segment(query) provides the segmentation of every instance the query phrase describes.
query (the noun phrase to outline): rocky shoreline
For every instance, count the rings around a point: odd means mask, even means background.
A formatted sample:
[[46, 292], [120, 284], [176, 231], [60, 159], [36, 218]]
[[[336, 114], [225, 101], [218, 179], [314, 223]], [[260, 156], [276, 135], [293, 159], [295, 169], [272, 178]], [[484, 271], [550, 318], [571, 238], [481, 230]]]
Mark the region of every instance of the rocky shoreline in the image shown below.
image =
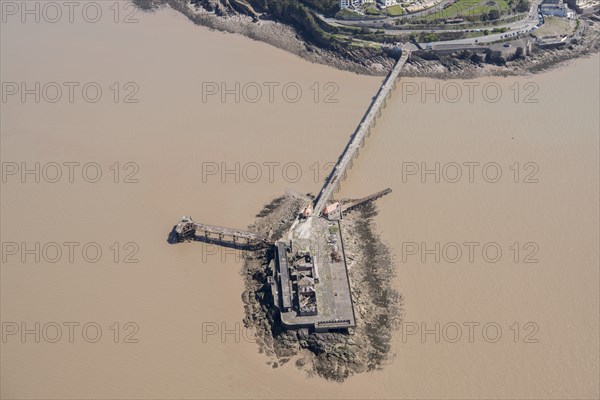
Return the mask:
[[[373, 219], [377, 212], [371, 203], [347, 215], [341, 223], [357, 324], [351, 333], [338, 332], [316, 333], [304, 329], [287, 331], [282, 328], [277, 312], [272, 308], [270, 288], [267, 281], [269, 263], [273, 256], [270, 249], [250, 253], [246, 253], [242, 270], [246, 289], [242, 296], [245, 312], [244, 325], [254, 332], [259, 351], [269, 358], [268, 364], [275, 368], [291, 361], [306, 374], [340, 382], [355, 374], [380, 369], [392, 359], [391, 343], [392, 335], [401, 323], [403, 298], [393, 286], [395, 270], [389, 250], [381, 241], [375, 232]], [[289, 196], [284, 196], [274, 200], [258, 213], [256, 222], [250, 227], [253, 231], [275, 240], [289, 229], [304, 202]]]
[[188, 0], [134, 0], [135, 4], [143, 10], [150, 11], [166, 5], [183, 14], [196, 24], [216, 30], [244, 35], [249, 38], [266, 43], [299, 56], [311, 62], [327, 65], [339, 69], [367, 75], [386, 75], [395, 63], [395, 59], [360, 49], [349, 51], [342, 55], [330, 50], [326, 50], [307, 42], [290, 26], [270, 20], [254, 18], [240, 13], [230, 15], [223, 11], [219, 11], [218, 1], [213, 2], [214, 6], [212, 10], [206, 8], [200, 3], [191, 6]]
[[[366, 75], [385, 76], [393, 66], [396, 60], [394, 55], [363, 48], [328, 50], [312, 44], [304, 40], [293, 27], [260, 16], [251, 10], [245, 10], [241, 13], [224, 6], [219, 0], [180, 0], [133, 0], [136, 5], [144, 10], [150, 11], [166, 5], [183, 14], [196, 24], [220, 31], [239, 34], [274, 46], [297, 55], [311, 62], [327, 65], [339, 69]], [[548, 70], [557, 67], [570, 60], [596, 53], [600, 50], [600, 24], [590, 20], [588, 30], [579, 43], [566, 46], [560, 49], [548, 50], [536, 49], [532, 55], [526, 58], [509, 61], [504, 65], [500, 65], [471, 61], [468, 57], [446, 56], [421, 57], [418, 53], [413, 55], [402, 71], [402, 76], [427, 77], [439, 79], [470, 79], [482, 76], [507, 76], [528, 75]]]

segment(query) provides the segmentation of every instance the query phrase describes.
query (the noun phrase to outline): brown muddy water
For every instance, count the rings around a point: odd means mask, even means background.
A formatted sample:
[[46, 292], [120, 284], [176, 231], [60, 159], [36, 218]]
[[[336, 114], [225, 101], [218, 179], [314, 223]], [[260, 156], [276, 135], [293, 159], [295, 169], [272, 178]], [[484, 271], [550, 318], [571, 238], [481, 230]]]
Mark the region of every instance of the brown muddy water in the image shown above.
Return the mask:
[[[317, 192], [329, 162], [335, 160], [382, 80], [311, 64], [290, 54], [246, 38], [197, 28], [172, 10], [133, 15], [137, 22], [123, 23], [131, 9], [102, 2], [103, 16], [92, 24], [75, 11], [73, 24], [64, 16], [57, 23], [25, 21], [10, 16], [1, 26], [2, 85], [1, 158], [3, 163], [1, 302], [3, 329], [1, 360], [1, 397], [6, 398], [591, 398], [599, 397], [598, 150], [598, 55], [537, 76], [449, 82], [415, 79], [402, 81], [342, 188], [341, 197], [360, 197], [389, 186], [394, 193], [378, 201], [377, 223], [383, 240], [393, 249], [398, 270], [397, 285], [405, 297], [405, 323], [393, 341], [395, 358], [381, 371], [356, 376], [341, 384], [304, 376], [292, 362], [274, 369], [248, 334], [237, 328], [243, 319], [241, 261], [237, 255], [197, 243], [168, 245], [168, 232], [184, 213], [199, 221], [244, 228], [263, 205], [289, 188], [302, 192]], [[239, 96], [210, 94], [223, 83], [234, 91], [239, 81]], [[34, 89], [40, 82], [39, 103], [31, 93], [21, 97], [21, 82]], [[420, 99], [424, 88], [439, 92], [439, 103], [432, 94]], [[98, 86], [103, 95], [94, 103]], [[70, 103], [68, 85], [74, 87]]]

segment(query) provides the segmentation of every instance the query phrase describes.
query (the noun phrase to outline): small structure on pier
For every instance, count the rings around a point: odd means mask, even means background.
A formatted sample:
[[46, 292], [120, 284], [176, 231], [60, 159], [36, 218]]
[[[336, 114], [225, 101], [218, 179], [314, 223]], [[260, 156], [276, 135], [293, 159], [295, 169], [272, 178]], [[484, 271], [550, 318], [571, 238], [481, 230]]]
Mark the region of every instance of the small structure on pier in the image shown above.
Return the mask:
[[339, 202], [335, 202], [333, 203], [328, 205], [324, 207], [322, 212], [323, 216], [331, 220], [333, 220], [340, 219], [341, 215], [340, 210], [340, 206]]
[[313, 215], [313, 207], [312, 202], [308, 202], [305, 207], [302, 208], [299, 216], [304, 219], [309, 217]]

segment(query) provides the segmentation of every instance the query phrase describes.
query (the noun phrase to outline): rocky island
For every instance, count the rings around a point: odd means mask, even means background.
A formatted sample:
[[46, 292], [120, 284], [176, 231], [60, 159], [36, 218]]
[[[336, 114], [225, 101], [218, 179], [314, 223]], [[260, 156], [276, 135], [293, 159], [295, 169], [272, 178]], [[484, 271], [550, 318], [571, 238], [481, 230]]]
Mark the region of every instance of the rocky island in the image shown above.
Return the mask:
[[[246, 253], [242, 272], [246, 289], [242, 297], [246, 316], [243, 323], [255, 332], [257, 342], [261, 351], [271, 358], [270, 363], [275, 368], [292, 360], [299, 369], [311, 375], [316, 375], [329, 379], [341, 381], [354, 374], [381, 368], [391, 357], [390, 341], [393, 333], [400, 325], [402, 314], [402, 297], [393, 286], [395, 271], [388, 249], [374, 232], [373, 217], [377, 214], [374, 205], [369, 203], [360, 208], [347, 214], [341, 224], [344, 243], [356, 323], [350, 333], [344, 329], [317, 332], [308, 328], [288, 329], [282, 324], [278, 311], [273, 308], [274, 299], [269, 282], [268, 266], [276, 258], [272, 248]], [[289, 230], [305, 202], [293, 196], [284, 196], [274, 200], [261, 211], [251, 229], [255, 232], [275, 237]]]

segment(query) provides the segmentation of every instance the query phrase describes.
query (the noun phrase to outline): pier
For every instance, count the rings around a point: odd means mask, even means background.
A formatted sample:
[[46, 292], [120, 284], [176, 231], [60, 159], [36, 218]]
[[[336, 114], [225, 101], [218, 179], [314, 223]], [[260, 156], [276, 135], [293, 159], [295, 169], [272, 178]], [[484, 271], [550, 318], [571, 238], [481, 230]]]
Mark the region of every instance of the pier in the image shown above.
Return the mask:
[[[368, 196], [341, 204], [337, 202], [330, 204], [334, 192], [339, 186], [370, 132], [390, 96], [402, 68], [409, 58], [410, 51], [404, 49], [400, 58], [382, 84], [334, 167], [314, 201], [298, 196], [306, 201], [306, 205], [298, 214], [290, 229], [283, 237], [271, 239], [246, 231], [197, 223], [189, 217], [183, 217], [173, 231], [178, 241], [197, 240], [242, 248], [272, 247], [274, 255], [267, 269], [267, 282], [271, 288], [274, 309], [278, 310], [282, 325], [289, 329], [307, 328], [316, 331], [348, 330], [356, 326], [348, 268], [340, 222], [343, 213], [391, 193], [388, 188]], [[336, 213], [328, 213], [330, 208]]]

